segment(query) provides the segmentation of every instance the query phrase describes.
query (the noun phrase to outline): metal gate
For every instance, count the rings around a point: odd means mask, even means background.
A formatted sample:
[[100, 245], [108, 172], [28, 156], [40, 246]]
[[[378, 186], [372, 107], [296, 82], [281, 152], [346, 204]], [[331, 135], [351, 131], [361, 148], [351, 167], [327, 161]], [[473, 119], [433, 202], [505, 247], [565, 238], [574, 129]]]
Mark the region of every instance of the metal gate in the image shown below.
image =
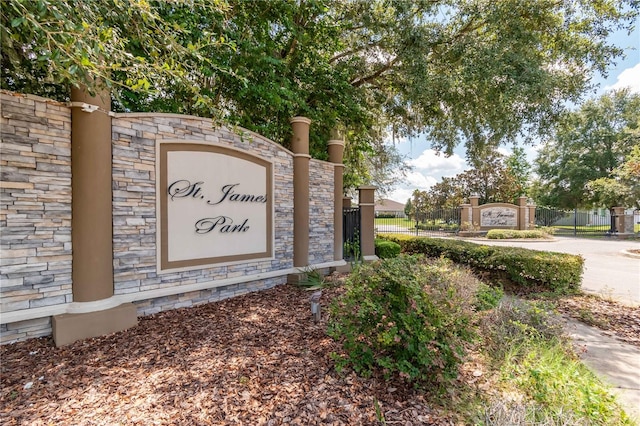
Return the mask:
[[343, 259], [349, 261], [359, 260], [361, 256], [361, 244], [360, 240], [361, 226], [361, 219], [360, 208], [343, 208]]
[[[625, 231], [616, 229], [616, 222], [617, 216], [606, 209], [580, 210], [576, 209], [572, 210], [566, 210], [537, 206], [535, 214], [536, 226], [550, 227], [555, 231], [554, 234], [560, 236], [597, 237], [610, 236]], [[636, 223], [640, 217], [637, 211], [633, 213], [634, 223]]]
[[436, 209], [420, 211], [415, 213], [409, 217], [391, 217], [377, 216], [375, 222], [376, 233], [402, 233], [420, 236], [446, 236], [455, 234], [459, 231], [461, 223], [461, 208], [447, 208], [445, 209]]

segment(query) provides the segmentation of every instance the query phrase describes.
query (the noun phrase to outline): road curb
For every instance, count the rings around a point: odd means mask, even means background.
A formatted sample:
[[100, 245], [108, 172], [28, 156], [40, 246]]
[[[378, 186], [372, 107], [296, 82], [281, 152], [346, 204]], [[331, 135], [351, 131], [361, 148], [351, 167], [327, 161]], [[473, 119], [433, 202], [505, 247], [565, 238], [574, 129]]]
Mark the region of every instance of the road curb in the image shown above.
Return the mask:
[[532, 239], [534, 238], [528, 239], [523, 238], [515, 239], [498, 239], [476, 238], [460, 237], [456, 237], [456, 239], [463, 241], [481, 242], [485, 242], [489, 241], [494, 242], [520, 242], [543, 243], [547, 243], [558, 242], [559, 240], [555, 238], [549, 239]]

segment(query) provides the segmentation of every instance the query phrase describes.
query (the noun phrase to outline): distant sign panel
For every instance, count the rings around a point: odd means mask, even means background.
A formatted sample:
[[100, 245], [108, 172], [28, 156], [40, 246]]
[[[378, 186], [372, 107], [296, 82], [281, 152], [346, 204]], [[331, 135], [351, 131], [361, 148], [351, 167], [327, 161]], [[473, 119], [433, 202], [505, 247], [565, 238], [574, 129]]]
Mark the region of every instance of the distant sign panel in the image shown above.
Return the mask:
[[159, 161], [158, 186], [160, 220], [159, 267], [161, 271], [182, 268], [195, 268], [213, 264], [272, 257], [273, 235], [272, 192], [272, 163], [247, 153], [220, 146], [194, 143], [159, 143]]
[[490, 207], [481, 209], [480, 213], [481, 227], [517, 227], [518, 212], [516, 208], [502, 207]]

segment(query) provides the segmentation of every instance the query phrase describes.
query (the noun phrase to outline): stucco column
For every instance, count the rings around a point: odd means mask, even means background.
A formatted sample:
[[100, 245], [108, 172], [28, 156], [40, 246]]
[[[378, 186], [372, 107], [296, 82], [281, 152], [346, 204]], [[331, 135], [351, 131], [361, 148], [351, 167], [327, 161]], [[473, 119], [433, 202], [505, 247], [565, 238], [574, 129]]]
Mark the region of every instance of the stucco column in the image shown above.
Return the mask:
[[113, 293], [112, 205], [112, 169], [111, 118], [108, 114], [111, 104], [108, 93], [92, 96], [86, 91], [76, 88], [71, 90], [71, 101], [95, 105], [101, 109], [93, 112], [86, 112], [80, 107], [72, 107], [72, 202], [73, 298], [74, 302], [89, 302], [111, 297]]
[[135, 306], [129, 303], [116, 306], [108, 301], [100, 303], [114, 295], [113, 266], [112, 219], [112, 139], [110, 109], [111, 105], [109, 93], [103, 91], [94, 96], [82, 88], [73, 88], [71, 94], [72, 214], [72, 285], [73, 303], [79, 305], [74, 311], [83, 313], [55, 315], [52, 320], [53, 337], [56, 345], [61, 346], [83, 338], [93, 337], [125, 329], [138, 323]]
[[611, 210], [612, 214], [615, 216], [613, 221], [615, 229], [614, 230], [619, 233], [624, 233], [624, 212], [625, 208], [623, 207], [613, 207]]
[[374, 242], [375, 236], [375, 214], [374, 210], [375, 204], [375, 190], [378, 189], [374, 186], [362, 186], [358, 188], [359, 194], [359, 203], [361, 218], [361, 229], [360, 240], [362, 257], [364, 261], [369, 261], [378, 259], [375, 253], [375, 246]]
[[473, 229], [472, 224], [473, 226], [472, 209], [471, 204], [462, 204], [460, 205], [461, 211], [461, 228], [466, 228], [464, 227], [468, 226], [468, 229], [463, 229], [461, 230], [468, 231], [469, 231]]
[[520, 196], [518, 199], [518, 230], [525, 230], [528, 228], [527, 217], [527, 196]]
[[528, 221], [529, 219], [528, 228], [526, 229], [533, 229], [535, 228], [536, 218], [535, 216], [536, 206], [535, 204], [530, 204], [526, 207], [529, 209], [529, 216]]
[[334, 130], [328, 143], [329, 159], [334, 165], [334, 260], [342, 260], [343, 258], [343, 185], [343, 179], [344, 167], [343, 162], [344, 144], [344, 140], [337, 130]]
[[295, 117], [290, 120], [293, 130], [293, 134], [291, 143], [294, 156], [293, 178], [294, 182], [294, 220], [293, 224], [294, 238], [294, 254], [293, 263], [294, 267], [304, 267], [308, 266], [309, 260], [309, 165], [310, 161], [309, 148], [309, 131], [311, 120], [304, 117]]
[[472, 224], [475, 229], [476, 225], [479, 228], [481, 224], [480, 218], [479, 201], [480, 197], [477, 195], [470, 195], [469, 200], [471, 205], [472, 213]]

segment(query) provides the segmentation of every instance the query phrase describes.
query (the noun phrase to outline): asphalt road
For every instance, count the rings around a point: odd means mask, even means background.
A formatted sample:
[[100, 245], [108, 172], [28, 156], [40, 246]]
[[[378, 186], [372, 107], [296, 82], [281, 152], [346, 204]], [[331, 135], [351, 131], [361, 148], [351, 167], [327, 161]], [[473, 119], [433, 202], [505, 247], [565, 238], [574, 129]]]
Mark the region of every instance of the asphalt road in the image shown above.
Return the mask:
[[632, 249], [640, 249], [640, 242], [628, 240], [557, 237], [552, 241], [527, 241], [474, 240], [474, 242], [491, 245], [499, 245], [521, 247], [538, 250], [561, 252], [582, 255], [585, 261], [582, 290], [588, 293], [594, 293], [606, 298], [611, 298], [627, 305], [640, 306], [640, 258], [633, 258], [625, 256], [622, 251]]

